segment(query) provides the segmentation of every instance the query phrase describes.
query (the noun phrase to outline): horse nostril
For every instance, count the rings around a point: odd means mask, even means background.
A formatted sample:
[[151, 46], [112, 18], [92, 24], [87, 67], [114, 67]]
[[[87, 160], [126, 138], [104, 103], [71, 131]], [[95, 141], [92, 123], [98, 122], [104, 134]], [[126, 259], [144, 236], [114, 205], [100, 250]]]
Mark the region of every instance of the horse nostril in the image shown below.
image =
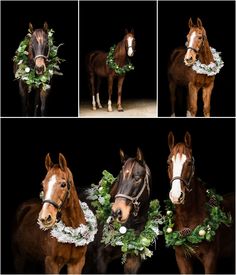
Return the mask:
[[51, 215], [48, 215], [48, 216], [44, 218], [40, 218], [40, 220], [43, 224], [47, 224], [51, 222], [52, 220], [52, 219]]
[[48, 215], [47, 220], [48, 223], [51, 222], [52, 218], [51, 219], [51, 215]]
[[184, 196], [183, 192], [182, 191], [178, 200], [180, 203], [182, 201]]

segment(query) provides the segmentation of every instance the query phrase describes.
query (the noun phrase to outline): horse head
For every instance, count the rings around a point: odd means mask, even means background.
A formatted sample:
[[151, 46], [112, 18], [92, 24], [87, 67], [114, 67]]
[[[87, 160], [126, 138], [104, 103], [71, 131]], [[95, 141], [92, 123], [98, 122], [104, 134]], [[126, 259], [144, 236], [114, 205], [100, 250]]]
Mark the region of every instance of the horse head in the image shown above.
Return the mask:
[[185, 55], [184, 60], [185, 65], [190, 66], [192, 66], [195, 62], [197, 60], [199, 51], [201, 50], [204, 44], [204, 42], [206, 39], [206, 32], [202, 24], [202, 22], [198, 17], [197, 19], [197, 23], [195, 26], [193, 23], [191, 17], [189, 20], [188, 26], [189, 24], [189, 32], [187, 36], [187, 40], [186, 44], [187, 48], [187, 51]]
[[126, 51], [128, 56], [131, 57], [134, 55], [136, 42], [135, 41], [134, 31], [133, 29], [129, 32], [126, 28], [125, 32], [125, 36], [124, 38]]
[[71, 172], [67, 166], [67, 163], [65, 158], [60, 152], [59, 157], [59, 164], [53, 164], [49, 154], [46, 155], [45, 162], [45, 166], [47, 170], [47, 174], [42, 182], [43, 191], [41, 192], [41, 196], [43, 205], [38, 218], [38, 222], [41, 228], [45, 230], [50, 229], [55, 224], [62, 209], [62, 207], [65, 207], [70, 196], [71, 185], [73, 182], [73, 177]]
[[112, 217], [121, 223], [125, 223], [130, 217], [131, 213], [135, 216], [137, 216], [140, 208], [141, 208], [143, 203], [147, 201], [150, 195], [150, 186], [151, 176], [150, 171], [144, 160], [143, 155], [140, 149], [137, 149], [137, 153], [135, 158], [127, 158], [122, 150], [120, 150], [121, 159], [123, 166], [117, 179], [116, 186], [115, 188], [116, 192], [113, 196], [114, 198], [114, 202], [112, 206]]
[[34, 30], [32, 25], [33, 24], [29, 23], [29, 29], [31, 33], [31, 37], [29, 47], [29, 57], [35, 67], [36, 74], [41, 75], [46, 71], [46, 62], [48, 58], [50, 50], [49, 48], [48, 41], [48, 25], [46, 21], [42, 29], [36, 29]]
[[173, 204], [184, 204], [185, 200], [186, 192], [191, 192], [191, 181], [193, 177], [194, 173], [194, 159], [192, 155], [191, 142], [191, 136], [187, 131], [184, 138], [184, 142], [175, 144], [174, 137], [173, 133], [171, 131], [168, 136], [168, 143], [170, 152], [167, 163], [168, 163], [168, 174], [171, 185], [171, 189], [169, 193], [169, 197]]

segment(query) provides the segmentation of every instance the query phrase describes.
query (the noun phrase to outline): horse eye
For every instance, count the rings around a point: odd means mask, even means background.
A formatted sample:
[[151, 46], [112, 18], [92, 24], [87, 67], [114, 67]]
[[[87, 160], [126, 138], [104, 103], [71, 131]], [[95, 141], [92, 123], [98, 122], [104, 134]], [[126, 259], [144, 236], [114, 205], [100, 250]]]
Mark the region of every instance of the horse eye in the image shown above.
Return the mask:
[[62, 188], [65, 188], [66, 187], [66, 183], [64, 182], [62, 182], [61, 185]]
[[201, 38], [203, 37], [198, 37], [199, 40], [203, 39]]

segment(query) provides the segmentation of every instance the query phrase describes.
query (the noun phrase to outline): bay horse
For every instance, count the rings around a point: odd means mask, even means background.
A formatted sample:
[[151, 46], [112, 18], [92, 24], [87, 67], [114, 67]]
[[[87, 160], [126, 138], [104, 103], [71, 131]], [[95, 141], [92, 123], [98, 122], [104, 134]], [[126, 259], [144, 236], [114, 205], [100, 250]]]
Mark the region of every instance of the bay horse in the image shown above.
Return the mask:
[[[48, 44], [48, 25], [45, 21], [43, 28], [39, 29], [33, 29], [33, 25], [29, 22], [29, 30], [32, 35], [31, 35], [28, 47], [26, 48], [26, 52], [28, 52], [28, 59], [27, 64], [29, 69], [35, 69], [35, 76], [42, 76], [45, 71], [46, 71], [47, 63], [50, 51], [50, 48]], [[21, 97], [22, 105], [22, 115], [25, 116], [39, 116], [37, 115], [46, 116], [46, 103], [47, 97], [50, 91], [48, 87], [46, 91], [42, 89], [42, 87], [32, 89], [35, 91], [32, 91], [24, 80], [19, 79], [19, 92]], [[20, 64], [14, 63], [14, 74], [15, 74]]]
[[102, 108], [100, 101], [100, 95], [99, 97], [100, 90], [101, 78], [108, 78], [108, 111], [112, 113], [112, 101], [113, 81], [116, 77], [118, 80], [118, 92], [117, 107], [118, 111], [123, 111], [121, 99], [122, 95], [122, 88], [125, 77], [125, 73], [116, 73], [116, 68], [123, 68], [127, 65], [127, 57], [131, 57], [134, 55], [135, 47], [135, 41], [134, 32], [132, 28], [131, 32], [125, 31], [125, 35], [121, 41], [115, 46], [112, 62], [116, 65], [115, 69], [110, 67], [108, 62], [109, 53], [104, 52], [99, 50], [90, 53], [87, 57], [87, 67], [89, 79], [90, 87], [92, 94], [92, 109], [96, 111], [97, 107]]
[[58, 241], [56, 237], [52, 237], [51, 230], [60, 219], [68, 228], [77, 228], [81, 225], [85, 225], [86, 221], [84, 213], [81, 206], [73, 180], [73, 176], [68, 166], [65, 158], [60, 152], [59, 157], [59, 164], [53, 164], [49, 154], [46, 155], [45, 162], [47, 173], [42, 183], [43, 190], [42, 203], [39, 201], [29, 201], [22, 204], [17, 211], [15, 228], [12, 241], [14, 256], [14, 262], [17, 273], [22, 273], [27, 266], [28, 262], [38, 263], [44, 267], [44, 272], [53, 274], [58, 273], [59, 275], [61, 269], [67, 265], [67, 272], [73, 274], [80, 274], [83, 268], [87, 249], [87, 245], [77, 246], [73, 243], [66, 243]]
[[198, 24], [194, 25], [190, 17], [188, 24], [190, 30], [187, 36], [187, 43], [186, 41], [187, 50], [183, 47], [176, 48], [171, 55], [168, 67], [168, 75], [170, 96], [171, 108], [171, 116], [175, 116], [176, 93], [176, 89], [178, 86], [182, 86], [186, 87], [188, 91], [187, 98], [187, 116], [191, 117], [195, 117], [197, 113], [197, 105], [198, 93], [200, 89], [202, 89], [203, 109], [203, 113], [205, 117], [210, 117], [210, 103], [212, 91], [214, 86], [215, 74], [208, 75], [201, 72], [199, 73], [193, 70], [193, 66], [198, 59], [202, 64], [208, 65], [215, 62], [213, 56], [212, 52], [209, 45], [205, 28], [203, 26], [201, 19], [197, 18], [197, 23]]
[[[183, 142], [175, 144], [174, 136], [171, 131], [168, 136], [168, 143], [170, 151], [168, 159], [168, 174], [171, 185], [171, 189], [169, 193], [170, 202], [174, 207], [174, 222], [174, 227], [169, 229], [167, 233], [165, 231], [165, 238], [169, 233], [179, 234], [183, 237], [195, 232], [197, 228], [205, 219], [209, 217], [209, 212], [206, 206], [208, 204], [213, 207], [217, 205], [214, 196], [208, 197], [206, 187], [200, 179], [195, 174], [195, 167], [194, 158], [192, 154], [191, 136], [187, 131]], [[199, 242], [195, 242], [189, 243], [193, 249], [191, 254], [186, 254], [186, 247], [182, 244], [175, 243], [174, 248], [177, 263], [180, 273], [189, 274], [193, 274], [193, 269], [192, 260], [196, 257], [202, 264], [206, 274], [217, 273], [217, 262], [220, 257], [232, 257], [234, 260], [234, 225], [229, 226], [221, 223], [219, 227], [215, 232], [213, 240], [207, 242], [207, 238]], [[230, 213], [231, 217], [235, 217], [234, 212], [234, 194], [228, 194], [223, 197], [220, 207], [226, 213]], [[213, 221], [209, 222], [207, 226], [204, 230], [199, 230], [197, 235], [204, 236], [213, 226]], [[192, 235], [194, 239], [197, 236]]]
[[[127, 228], [133, 228], [138, 236], [142, 230], [143, 230], [147, 220], [147, 214], [150, 202], [151, 182], [151, 172], [144, 159], [143, 154], [138, 147], [136, 155], [134, 158], [129, 157], [124, 154], [123, 150], [120, 150], [120, 155], [122, 166], [122, 168], [117, 178], [113, 184], [110, 192], [112, 205], [111, 215], [109, 218], [117, 221]], [[98, 232], [95, 238], [95, 241], [88, 246], [88, 251], [86, 261], [85, 273], [96, 274], [94, 273], [99, 273], [103, 274], [107, 272], [108, 265], [116, 259], [121, 258], [122, 254], [121, 249], [119, 246], [104, 245], [101, 241], [103, 233], [104, 223], [100, 222], [98, 229]], [[142, 261], [140, 255], [128, 254], [124, 266], [124, 273], [137, 273], [140, 268]]]

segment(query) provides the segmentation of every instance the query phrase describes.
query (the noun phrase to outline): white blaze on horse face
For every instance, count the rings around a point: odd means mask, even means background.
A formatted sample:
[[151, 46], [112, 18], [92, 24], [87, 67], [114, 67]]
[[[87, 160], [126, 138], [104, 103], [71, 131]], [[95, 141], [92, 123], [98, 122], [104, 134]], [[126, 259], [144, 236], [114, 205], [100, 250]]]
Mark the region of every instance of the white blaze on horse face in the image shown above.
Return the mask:
[[[56, 175], [52, 175], [48, 182], [48, 189], [45, 195], [45, 198], [43, 199], [48, 200], [52, 200], [52, 196], [54, 189], [54, 187], [57, 181], [56, 179]], [[47, 203], [44, 203], [42, 209], [42, 215], [44, 215], [44, 210], [48, 209], [47, 208]]]
[[[195, 30], [194, 33], [193, 31], [190, 37], [190, 40], [188, 46], [190, 48], [195, 48], [194, 45], [194, 41], [197, 36], [197, 34]], [[190, 54], [191, 49], [188, 49], [186, 55], [185, 59], [186, 58], [188, 58], [191, 53]]]
[[133, 53], [132, 43], [134, 38], [132, 37], [128, 37], [127, 41], [128, 43], [128, 56], [133, 56], [134, 52]]
[[[176, 177], [180, 177], [182, 172], [184, 162], [185, 162], [187, 158], [185, 154], [180, 155], [178, 152], [177, 155], [172, 157], [173, 167], [173, 178]], [[173, 204], [174, 203], [179, 203], [179, 199], [181, 195], [181, 183], [179, 179], [175, 179], [172, 183], [172, 187], [170, 191], [169, 196]]]

